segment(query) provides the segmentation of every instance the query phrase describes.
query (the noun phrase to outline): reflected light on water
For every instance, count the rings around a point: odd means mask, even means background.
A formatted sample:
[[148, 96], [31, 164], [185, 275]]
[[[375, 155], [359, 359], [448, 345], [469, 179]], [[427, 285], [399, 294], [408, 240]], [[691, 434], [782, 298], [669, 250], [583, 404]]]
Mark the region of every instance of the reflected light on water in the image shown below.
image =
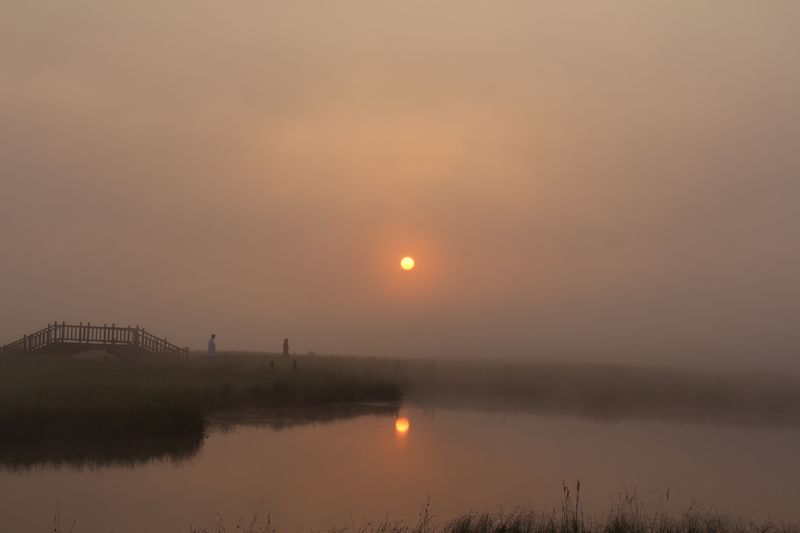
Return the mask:
[[410, 423], [407, 417], [398, 417], [395, 422], [395, 430], [398, 435], [406, 435], [410, 427]]

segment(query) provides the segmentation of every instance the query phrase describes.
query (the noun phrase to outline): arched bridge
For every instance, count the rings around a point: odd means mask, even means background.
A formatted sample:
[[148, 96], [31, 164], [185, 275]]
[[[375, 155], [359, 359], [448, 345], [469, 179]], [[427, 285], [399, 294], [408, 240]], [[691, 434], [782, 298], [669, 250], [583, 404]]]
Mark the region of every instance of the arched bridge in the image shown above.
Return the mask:
[[188, 348], [183, 348], [169, 342], [164, 338], [160, 338], [139, 327], [108, 325], [96, 326], [89, 323], [76, 325], [56, 322], [38, 331], [0, 348], [1, 353], [29, 353], [55, 351], [66, 349], [92, 348], [96, 347], [108, 349], [122, 348], [128, 351], [141, 352], [161, 356], [188, 356]]

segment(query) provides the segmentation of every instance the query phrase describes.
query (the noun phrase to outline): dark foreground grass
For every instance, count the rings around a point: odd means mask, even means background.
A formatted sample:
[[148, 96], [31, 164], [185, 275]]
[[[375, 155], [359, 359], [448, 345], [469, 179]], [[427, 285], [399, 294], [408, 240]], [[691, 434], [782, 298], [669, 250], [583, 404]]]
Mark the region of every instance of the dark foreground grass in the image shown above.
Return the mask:
[[293, 366], [292, 361], [261, 357], [231, 357], [183, 359], [78, 360], [61, 356], [14, 356], [0, 358], [0, 433], [6, 441], [66, 438], [118, 438], [199, 434], [203, 432], [209, 415], [215, 412], [264, 407], [311, 406], [364, 402], [398, 402], [401, 398], [400, 387], [385, 380]]
[[[438, 526], [434, 525], [428, 528], [413, 528], [414, 531], [438, 531], [450, 533], [579, 533], [584, 532], [613, 533], [713, 533], [734, 532], [738, 533], [773, 532], [800, 532], [800, 527], [791, 525], [767, 523], [756, 523], [740, 518], [714, 513], [691, 510], [676, 516], [659, 515], [653, 516], [620, 510], [615, 510], [605, 517], [594, 519], [579, 519], [575, 521], [565, 521], [558, 516], [534, 513], [530, 511], [520, 511], [494, 514], [488, 513], [468, 514]], [[400, 529], [392, 531], [410, 531]]]
[[[647, 512], [638, 502], [635, 496], [629, 496], [604, 515], [593, 517], [584, 517], [579, 501], [571, 500], [568, 494], [559, 511], [540, 512], [524, 509], [493, 513], [485, 512], [473, 512], [439, 522], [426, 505], [415, 523], [386, 520], [382, 522], [327, 529], [332, 533], [768, 533], [800, 533], [800, 525], [771, 522], [756, 522], [740, 517], [702, 510], [695, 506], [679, 513], [669, 513], [663, 510], [652, 513]], [[206, 526], [190, 526], [190, 533], [274, 533], [281, 531], [272, 523], [269, 515], [262, 515], [257, 512], [254, 516], [228, 525], [219, 517]]]

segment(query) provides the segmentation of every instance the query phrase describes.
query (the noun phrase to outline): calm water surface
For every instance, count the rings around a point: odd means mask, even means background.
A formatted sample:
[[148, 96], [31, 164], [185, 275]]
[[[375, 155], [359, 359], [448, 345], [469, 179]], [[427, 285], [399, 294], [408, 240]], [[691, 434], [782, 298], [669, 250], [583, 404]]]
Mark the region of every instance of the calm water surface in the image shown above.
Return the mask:
[[228, 526], [261, 507], [279, 530], [304, 530], [364, 523], [385, 518], [415, 521], [429, 498], [434, 518], [443, 519], [468, 510], [493, 510], [523, 505], [548, 510], [559, 504], [562, 482], [572, 485], [580, 479], [586, 513], [602, 513], [626, 491], [635, 492], [652, 507], [662, 501], [665, 490], [670, 489], [669, 509], [682, 510], [692, 502], [757, 519], [800, 521], [800, 432], [796, 429], [763, 429], [639, 421], [605, 422], [582, 418], [427, 409], [406, 406], [399, 413], [411, 422], [407, 434], [397, 433], [393, 414], [372, 414], [294, 425], [260, 424], [253, 420], [226, 430], [218, 428], [188, 454], [185, 445], [176, 452], [177, 459], [141, 460], [132, 466], [118, 463], [89, 466], [74, 461], [55, 465], [5, 458], [0, 475], [0, 521], [7, 532], [52, 531], [53, 515], [59, 506], [62, 525], [77, 521], [75, 532], [187, 531], [190, 525], [206, 526], [222, 517]]

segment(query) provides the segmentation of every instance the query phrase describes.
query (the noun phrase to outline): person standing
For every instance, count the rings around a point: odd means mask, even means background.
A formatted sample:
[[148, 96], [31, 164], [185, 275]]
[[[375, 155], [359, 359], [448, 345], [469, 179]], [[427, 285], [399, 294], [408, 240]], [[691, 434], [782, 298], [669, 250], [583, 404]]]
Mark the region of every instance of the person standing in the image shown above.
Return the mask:
[[215, 342], [216, 335], [212, 334], [208, 342], [208, 356], [212, 356], [215, 355], [216, 351], [216, 340]]
[[283, 355], [284, 357], [288, 357], [289, 355], [289, 345], [288, 338], [285, 338], [283, 342]]

